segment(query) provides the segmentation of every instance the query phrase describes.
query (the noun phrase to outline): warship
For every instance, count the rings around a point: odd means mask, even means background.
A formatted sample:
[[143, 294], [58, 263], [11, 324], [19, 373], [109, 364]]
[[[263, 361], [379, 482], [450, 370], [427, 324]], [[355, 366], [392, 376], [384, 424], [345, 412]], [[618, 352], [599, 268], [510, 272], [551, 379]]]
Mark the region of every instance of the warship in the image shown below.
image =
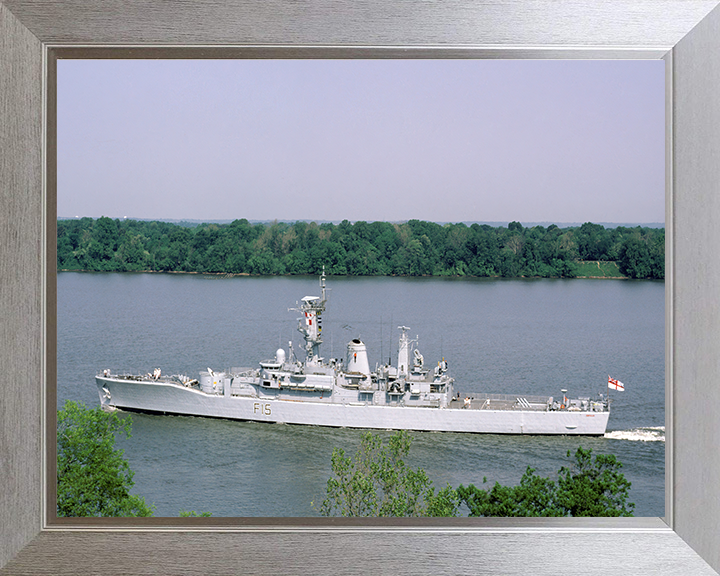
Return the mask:
[[287, 350], [279, 348], [272, 359], [261, 361], [255, 368], [232, 368], [224, 371], [204, 370], [195, 379], [184, 375], [166, 375], [158, 368], [144, 375], [116, 374], [107, 369], [95, 377], [102, 409], [221, 418], [261, 422], [356, 428], [503, 434], [566, 435], [604, 435], [609, 417], [609, 398], [601, 394], [596, 398], [568, 398], [562, 389], [562, 397], [480, 393], [462, 397], [454, 392], [454, 382], [444, 358], [429, 366], [417, 347], [417, 340], [409, 337], [409, 327], [400, 326], [397, 366], [386, 364], [370, 369], [366, 344], [356, 337], [347, 344], [345, 358], [327, 360], [319, 354], [322, 341], [322, 316], [326, 308], [326, 280], [324, 270], [320, 278], [321, 296], [306, 296], [291, 310], [299, 312], [298, 329], [304, 338], [304, 358], [297, 357], [290, 341]]

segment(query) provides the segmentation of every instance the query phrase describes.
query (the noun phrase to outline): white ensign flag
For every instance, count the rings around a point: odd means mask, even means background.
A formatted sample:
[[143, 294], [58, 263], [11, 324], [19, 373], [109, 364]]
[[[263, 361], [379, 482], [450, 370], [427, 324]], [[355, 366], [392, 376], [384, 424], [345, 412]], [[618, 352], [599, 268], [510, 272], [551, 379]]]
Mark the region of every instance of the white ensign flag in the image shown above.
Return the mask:
[[618, 380], [614, 379], [609, 376], [608, 379], [608, 388], [615, 389], [615, 390], [624, 391], [624, 384]]

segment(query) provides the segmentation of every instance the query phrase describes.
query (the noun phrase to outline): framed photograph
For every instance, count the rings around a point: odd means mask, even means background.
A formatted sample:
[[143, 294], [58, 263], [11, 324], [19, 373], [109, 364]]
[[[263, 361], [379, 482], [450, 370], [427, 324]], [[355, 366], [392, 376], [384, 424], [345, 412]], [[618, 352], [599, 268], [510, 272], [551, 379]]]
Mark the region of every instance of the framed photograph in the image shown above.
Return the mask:
[[[5, 156], [0, 174], [2, 189], [2, 273], [3, 349], [0, 353], [9, 384], [2, 392], [3, 481], [7, 488], [0, 502], [2, 517], [13, 519], [2, 528], [0, 563], [9, 572], [47, 573], [121, 570], [128, 573], [239, 572], [449, 572], [524, 573], [529, 559], [540, 573], [558, 571], [546, 558], [561, 558], [566, 570], [592, 573], [713, 574], [719, 567], [717, 486], [708, 480], [720, 476], [715, 420], [720, 393], [714, 386], [720, 347], [715, 299], [720, 275], [711, 264], [718, 233], [713, 224], [720, 169], [712, 160], [720, 139], [720, 106], [712, 96], [720, 86], [720, 15], [715, 2], [612, 3], [600, 9], [583, 4], [539, 5], [466, 3], [463, 9], [415, 3], [327, 9], [320, 3], [304, 13], [287, 6], [201, 4], [171, 8], [161, 3], [130, 7], [104, 3], [102, 11], [91, 2], [38, 7], [25, 0], [0, 2], [0, 37], [5, 58], [0, 63], [1, 134]], [[557, 59], [656, 60], [664, 62], [666, 106], [666, 451], [665, 514], [663, 518], [533, 520], [469, 519], [398, 521], [280, 518], [241, 522], [226, 518], [122, 520], [80, 518], [62, 522], [54, 517], [54, 451], [56, 362], [55, 220], [57, 216], [56, 77], [58, 58], [195, 58], [357, 59], [402, 58], [445, 59]], [[586, 554], [571, 554], [572, 549], [593, 552], [590, 564]]]
[[[153, 516], [176, 517], [179, 510], [198, 510], [257, 524], [257, 517], [316, 517], [325, 496], [334, 447], [353, 454], [364, 430], [409, 429], [414, 437], [408, 457], [426, 472], [436, 487], [519, 482], [528, 465], [544, 476], [556, 473], [579, 448], [612, 453], [622, 464], [635, 517], [665, 516], [664, 377], [665, 63], [661, 60], [419, 58], [269, 59], [164, 59], [68, 59], [57, 49], [57, 394], [59, 410], [68, 401], [132, 412], [132, 438], [118, 441], [135, 474], [133, 490], [156, 508]], [[609, 409], [608, 372], [629, 384]], [[62, 517], [81, 509], [59, 485]], [[631, 263], [632, 247], [652, 247]], [[271, 494], [256, 489], [272, 476]], [[231, 419], [177, 418], [156, 413]], [[228, 393], [212, 384], [223, 377]]]

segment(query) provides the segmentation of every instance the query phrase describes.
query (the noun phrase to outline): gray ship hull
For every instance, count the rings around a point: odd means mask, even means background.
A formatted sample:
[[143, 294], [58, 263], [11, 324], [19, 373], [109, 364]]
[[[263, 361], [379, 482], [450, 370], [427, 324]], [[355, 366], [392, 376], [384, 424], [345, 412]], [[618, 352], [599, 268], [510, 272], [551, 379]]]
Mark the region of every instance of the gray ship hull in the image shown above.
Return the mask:
[[121, 409], [148, 412], [199, 416], [250, 421], [368, 429], [404, 429], [411, 430], [503, 434], [565, 435], [604, 435], [610, 412], [526, 409], [495, 409], [477, 406], [468, 408], [440, 407], [397, 405], [375, 405], [371, 402], [334, 402], [330, 393], [307, 399], [283, 398], [280, 394], [235, 395], [211, 394], [178, 383], [147, 380], [131, 380], [109, 376], [98, 376], [96, 380], [102, 406], [107, 409]]

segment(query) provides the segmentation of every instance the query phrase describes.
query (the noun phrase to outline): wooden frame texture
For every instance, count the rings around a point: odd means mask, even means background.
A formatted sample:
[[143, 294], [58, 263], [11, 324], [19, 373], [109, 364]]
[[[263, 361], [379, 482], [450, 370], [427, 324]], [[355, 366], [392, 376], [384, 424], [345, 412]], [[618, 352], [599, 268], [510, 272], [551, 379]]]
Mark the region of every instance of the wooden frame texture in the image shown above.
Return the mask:
[[[570, 2], [509, 0], [397, 0], [284, 2], [280, 0], [124, 0], [0, 0], [0, 373], [3, 377], [0, 387], [0, 574], [95, 574], [361, 573], [586, 574], [716, 574], [720, 567], [720, 385], [720, 267], [715, 262], [720, 232], [713, 219], [720, 214], [720, 27], [718, 0], [574, 0]], [[666, 349], [666, 516], [662, 519], [456, 519], [416, 522], [262, 519], [240, 522], [229, 519], [150, 519], [141, 525], [120, 519], [63, 521], [54, 517], [54, 468], [45, 456], [54, 428], [54, 398], [47, 400], [55, 378], [55, 235], [54, 67], [57, 57], [424, 57], [569, 58], [664, 58], [667, 72]]]

